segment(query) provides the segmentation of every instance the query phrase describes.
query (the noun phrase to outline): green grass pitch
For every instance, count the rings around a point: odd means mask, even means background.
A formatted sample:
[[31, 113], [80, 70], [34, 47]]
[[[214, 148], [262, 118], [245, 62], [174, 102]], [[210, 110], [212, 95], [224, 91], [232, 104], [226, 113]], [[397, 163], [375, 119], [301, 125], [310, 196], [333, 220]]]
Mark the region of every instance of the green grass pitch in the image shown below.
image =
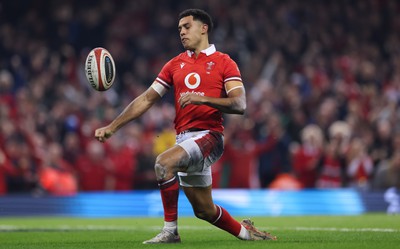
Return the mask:
[[0, 218], [0, 248], [24, 248], [35, 249], [58, 248], [102, 248], [106, 249], [117, 248], [209, 248], [217, 249], [222, 248], [236, 249], [267, 248], [279, 249], [284, 248], [292, 248], [301, 249], [312, 248], [317, 249], [321, 248], [386, 249], [398, 248], [400, 244], [400, 216], [394, 216], [383, 214], [370, 214], [357, 216], [316, 216], [256, 217], [252, 218], [256, 226], [278, 236], [278, 241], [241, 241], [223, 231], [218, 229], [203, 221], [190, 217], [180, 218], [179, 222], [182, 244], [158, 245], [143, 245], [142, 242], [156, 235], [161, 228], [163, 218], [143, 218], [93, 219], [48, 217], [34, 218]]

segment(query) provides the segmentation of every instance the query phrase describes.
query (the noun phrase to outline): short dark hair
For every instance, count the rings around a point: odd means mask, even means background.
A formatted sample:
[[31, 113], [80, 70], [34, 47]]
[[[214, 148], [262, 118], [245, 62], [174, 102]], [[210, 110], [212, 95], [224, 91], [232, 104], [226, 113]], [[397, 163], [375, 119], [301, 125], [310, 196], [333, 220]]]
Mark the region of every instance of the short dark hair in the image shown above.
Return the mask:
[[209, 34], [212, 32], [213, 28], [213, 24], [211, 16], [205, 11], [200, 9], [189, 9], [182, 11], [179, 15], [179, 20], [185, 17], [189, 16], [193, 16], [193, 20], [197, 20], [200, 21], [208, 26], [208, 30], [207, 33]]

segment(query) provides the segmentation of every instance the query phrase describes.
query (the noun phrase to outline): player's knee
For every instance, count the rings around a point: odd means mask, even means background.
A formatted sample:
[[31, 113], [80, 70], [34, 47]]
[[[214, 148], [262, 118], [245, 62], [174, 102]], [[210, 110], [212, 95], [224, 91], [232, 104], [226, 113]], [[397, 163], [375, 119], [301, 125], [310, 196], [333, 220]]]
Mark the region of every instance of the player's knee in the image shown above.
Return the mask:
[[166, 177], [167, 176], [165, 167], [158, 163], [156, 163], [154, 168], [155, 170], [156, 177], [158, 181], [165, 179]]
[[166, 159], [161, 155], [159, 155], [156, 160], [155, 167], [155, 171], [157, 179], [158, 180], [165, 180], [170, 174], [171, 176], [170, 167], [168, 167], [168, 163]]

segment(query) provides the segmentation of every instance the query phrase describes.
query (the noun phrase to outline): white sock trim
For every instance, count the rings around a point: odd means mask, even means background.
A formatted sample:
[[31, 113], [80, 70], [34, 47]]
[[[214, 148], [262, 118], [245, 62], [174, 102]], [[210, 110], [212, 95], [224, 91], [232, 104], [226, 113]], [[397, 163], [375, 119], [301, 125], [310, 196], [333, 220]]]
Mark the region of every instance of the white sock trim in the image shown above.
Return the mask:
[[250, 235], [247, 229], [242, 225], [241, 224], [241, 229], [239, 235], [237, 237], [240, 239], [244, 240], [248, 240], [250, 239]]
[[176, 176], [175, 176], [169, 180], [166, 181], [158, 185], [160, 185], [161, 186], [169, 183], [175, 180]]
[[219, 210], [219, 215], [215, 221], [211, 223], [214, 224], [221, 218], [223, 210], [222, 212], [222, 210], [220, 206], [219, 205], [215, 205]]

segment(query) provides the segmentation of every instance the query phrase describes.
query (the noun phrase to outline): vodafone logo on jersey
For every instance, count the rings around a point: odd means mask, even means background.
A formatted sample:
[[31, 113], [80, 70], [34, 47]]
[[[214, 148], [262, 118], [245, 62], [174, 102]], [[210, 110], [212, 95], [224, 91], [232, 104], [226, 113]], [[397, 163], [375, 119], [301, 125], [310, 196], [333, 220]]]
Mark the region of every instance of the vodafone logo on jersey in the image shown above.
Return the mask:
[[184, 80], [185, 85], [190, 89], [195, 89], [200, 85], [201, 81], [200, 75], [196, 73], [192, 72], [187, 75]]

